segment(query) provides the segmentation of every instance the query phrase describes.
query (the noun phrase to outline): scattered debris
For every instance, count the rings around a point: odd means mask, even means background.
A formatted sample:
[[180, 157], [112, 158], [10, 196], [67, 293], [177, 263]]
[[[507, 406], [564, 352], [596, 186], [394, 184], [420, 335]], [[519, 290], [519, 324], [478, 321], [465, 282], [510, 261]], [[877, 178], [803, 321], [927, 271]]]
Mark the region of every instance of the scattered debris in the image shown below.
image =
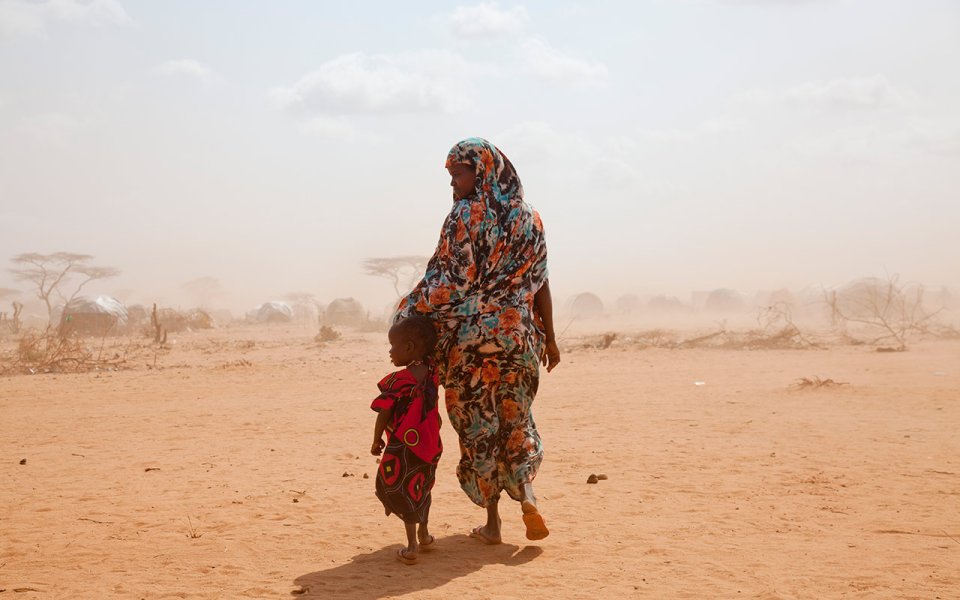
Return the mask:
[[238, 367], [252, 367], [253, 363], [246, 359], [241, 358], [233, 361], [228, 361], [221, 364], [219, 366], [220, 369], [228, 369]]
[[799, 389], [807, 389], [812, 388], [816, 389], [823, 388], [837, 387], [850, 384], [847, 382], [839, 382], [832, 379], [822, 379], [816, 376], [812, 378], [805, 377], [797, 379], [793, 386]]
[[24, 458], [19, 461], [20, 466], [21, 465], [26, 465], [28, 459]]
[[144, 469], [145, 472], [156, 471], [162, 470], [160, 468], [156, 467], [149, 467]]
[[188, 515], [189, 532], [186, 536], [191, 539], [196, 539], [201, 538], [203, 534], [197, 532], [196, 527], [195, 529], [190, 518]]
[[599, 479], [597, 475], [595, 474], [590, 474], [587, 479], [587, 483], [590, 484], [594, 484], [598, 483]]

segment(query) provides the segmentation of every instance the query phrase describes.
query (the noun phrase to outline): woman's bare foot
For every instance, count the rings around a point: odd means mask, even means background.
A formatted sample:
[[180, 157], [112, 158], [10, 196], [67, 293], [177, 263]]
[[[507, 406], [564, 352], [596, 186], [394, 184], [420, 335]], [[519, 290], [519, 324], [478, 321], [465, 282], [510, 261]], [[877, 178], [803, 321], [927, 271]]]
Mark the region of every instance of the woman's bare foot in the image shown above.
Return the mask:
[[523, 516], [523, 520], [526, 527], [526, 537], [530, 540], [540, 540], [545, 538], [549, 535], [549, 531], [542, 516], [539, 512], [537, 507], [534, 503], [524, 500], [521, 505]]
[[494, 545], [502, 543], [502, 540], [499, 533], [492, 533], [487, 529], [487, 525], [475, 527], [472, 531], [471, 529], [470, 537], [477, 539], [488, 545]]
[[521, 507], [526, 528], [526, 537], [531, 540], [538, 540], [546, 538], [550, 533], [541, 514], [539, 513], [535, 495], [533, 491], [532, 483], [528, 482], [522, 486], [522, 491], [524, 498], [521, 502]]
[[498, 501], [493, 501], [487, 508], [487, 520], [486, 524], [475, 528], [471, 531], [470, 536], [480, 540], [489, 545], [499, 544], [502, 542], [501, 533], [501, 521], [498, 510]]

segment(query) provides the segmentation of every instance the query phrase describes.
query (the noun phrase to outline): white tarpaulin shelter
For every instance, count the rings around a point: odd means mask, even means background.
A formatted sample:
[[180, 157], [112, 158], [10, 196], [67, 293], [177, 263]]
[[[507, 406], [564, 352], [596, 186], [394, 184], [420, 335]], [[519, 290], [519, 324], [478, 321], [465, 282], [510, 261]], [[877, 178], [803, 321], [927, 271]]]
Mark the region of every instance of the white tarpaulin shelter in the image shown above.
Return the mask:
[[64, 318], [70, 315], [91, 314], [100, 314], [109, 315], [115, 318], [118, 325], [126, 325], [128, 315], [127, 308], [120, 301], [113, 297], [103, 295], [94, 297], [77, 297], [70, 301], [63, 309], [62, 313]]
[[128, 316], [127, 308], [118, 300], [110, 296], [101, 295], [94, 297], [76, 297], [63, 307], [59, 321], [60, 326], [68, 328], [75, 331], [104, 332], [114, 328], [122, 328], [127, 324]]
[[293, 309], [287, 303], [276, 301], [272, 301], [261, 304], [256, 310], [256, 320], [260, 322], [288, 322], [292, 320], [294, 315]]

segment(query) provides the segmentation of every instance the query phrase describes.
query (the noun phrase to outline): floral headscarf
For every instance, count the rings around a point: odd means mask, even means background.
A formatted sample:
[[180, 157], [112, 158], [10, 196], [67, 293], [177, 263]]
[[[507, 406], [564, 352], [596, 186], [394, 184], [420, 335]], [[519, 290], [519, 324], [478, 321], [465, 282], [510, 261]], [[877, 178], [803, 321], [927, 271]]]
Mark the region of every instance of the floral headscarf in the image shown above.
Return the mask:
[[[465, 318], [499, 312], [509, 307], [531, 310], [533, 296], [547, 278], [545, 241], [540, 216], [524, 202], [522, 185], [512, 163], [500, 150], [482, 138], [468, 138], [455, 145], [447, 155], [446, 166], [461, 163], [472, 165], [476, 173], [475, 195], [455, 201], [444, 222], [438, 247], [428, 264], [423, 280], [399, 304], [397, 318], [417, 313], [429, 315], [437, 321], [443, 334], [457, 328]], [[482, 318], [475, 324], [483, 330]]]

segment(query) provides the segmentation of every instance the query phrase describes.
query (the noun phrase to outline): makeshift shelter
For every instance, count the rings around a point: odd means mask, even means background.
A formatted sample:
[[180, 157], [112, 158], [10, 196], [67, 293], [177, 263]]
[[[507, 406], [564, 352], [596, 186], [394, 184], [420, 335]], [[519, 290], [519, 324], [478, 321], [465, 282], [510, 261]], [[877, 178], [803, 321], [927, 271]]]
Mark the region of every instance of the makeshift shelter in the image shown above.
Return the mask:
[[198, 309], [194, 309], [183, 311], [171, 308], [161, 308], [157, 310], [157, 319], [166, 331], [171, 333], [189, 330], [209, 329], [213, 327], [213, 319], [208, 312]]
[[594, 294], [588, 292], [584, 292], [574, 297], [570, 302], [568, 306], [568, 312], [571, 316], [579, 318], [594, 318], [603, 316], [604, 312], [604, 306], [602, 300]]
[[742, 294], [734, 290], [721, 288], [711, 291], [704, 303], [704, 310], [710, 312], [729, 313], [745, 311], [746, 306], [746, 302]]
[[332, 301], [327, 307], [324, 314], [324, 322], [330, 325], [343, 325], [356, 326], [364, 322], [366, 316], [362, 305], [356, 300], [352, 298], [340, 298]]
[[617, 313], [621, 315], [629, 315], [640, 311], [641, 305], [639, 297], [633, 294], [630, 294], [619, 297], [615, 302], [615, 308]]
[[659, 295], [650, 299], [648, 303], [648, 308], [653, 311], [662, 313], [667, 312], [679, 312], [684, 310], [687, 308], [678, 298], [671, 296]]
[[127, 324], [128, 314], [126, 307], [118, 300], [110, 296], [97, 296], [95, 297], [77, 297], [66, 304], [60, 313], [59, 326], [60, 331], [65, 334], [74, 333], [86, 335], [104, 335], [110, 333], [116, 333]]
[[255, 319], [259, 322], [290, 322], [293, 318], [294, 314], [293, 310], [288, 304], [278, 301], [271, 301], [262, 304], [255, 309]]

